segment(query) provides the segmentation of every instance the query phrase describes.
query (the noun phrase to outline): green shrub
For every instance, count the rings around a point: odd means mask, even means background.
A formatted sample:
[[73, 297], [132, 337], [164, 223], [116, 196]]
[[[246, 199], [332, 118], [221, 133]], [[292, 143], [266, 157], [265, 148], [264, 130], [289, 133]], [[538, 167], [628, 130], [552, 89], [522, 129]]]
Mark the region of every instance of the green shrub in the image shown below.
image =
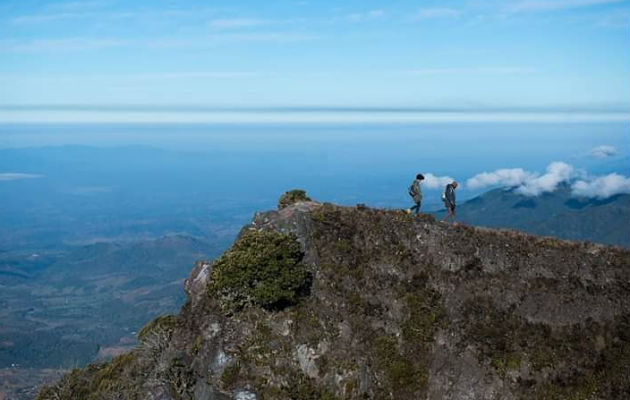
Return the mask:
[[276, 232], [248, 231], [235, 242], [231, 249], [227, 251], [214, 263], [208, 286], [208, 295], [219, 299], [222, 308], [227, 311], [237, 311], [247, 306], [253, 305], [271, 309], [279, 309], [297, 302], [299, 296], [307, 284], [307, 271], [302, 262], [303, 254], [295, 236]]
[[290, 191], [285, 192], [279, 199], [278, 204], [278, 209], [280, 210], [288, 206], [298, 202], [307, 201], [311, 201], [311, 199], [307, 196], [304, 190], [295, 189]]

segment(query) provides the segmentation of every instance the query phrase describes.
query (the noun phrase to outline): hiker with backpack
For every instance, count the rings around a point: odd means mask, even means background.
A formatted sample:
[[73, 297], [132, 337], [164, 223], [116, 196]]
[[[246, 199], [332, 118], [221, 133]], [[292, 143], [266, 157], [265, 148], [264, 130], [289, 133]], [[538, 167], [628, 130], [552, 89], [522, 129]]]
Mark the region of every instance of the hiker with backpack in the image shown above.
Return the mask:
[[456, 224], [456, 215], [455, 211], [456, 205], [455, 190], [458, 186], [458, 182], [454, 181], [446, 185], [444, 193], [442, 195], [442, 200], [444, 203], [446, 210], [446, 215], [442, 218], [440, 222], [444, 222], [447, 218], [451, 217], [453, 224]]
[[416, 179], [412, 183], [408, 189], [408, 193], [412, 198], [415, 204], [414, 206], [406, 210], [409, 215], [414, 209], [417, 216], [420, 212], [421, 203], [422, 199], [422, 195], [420, 185], [421, 181], [424, 180], [424, 176], [421, 174], [417, 174]]

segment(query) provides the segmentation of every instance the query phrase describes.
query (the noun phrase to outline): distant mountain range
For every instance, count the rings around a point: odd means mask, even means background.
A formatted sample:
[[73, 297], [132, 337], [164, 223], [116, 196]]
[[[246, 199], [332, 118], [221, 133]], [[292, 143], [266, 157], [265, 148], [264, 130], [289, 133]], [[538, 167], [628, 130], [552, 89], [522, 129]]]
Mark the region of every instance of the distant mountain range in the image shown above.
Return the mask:
[[[492, 190], [458, 205], [458, 220], [466, 224], [498, 228], [508, 228], [535, 234], [573, 240], [589, 241], [606, 244], [630, 247], [630, 196], [626, 194], [616, 195], [606, 199], [593, 199], [572, 197], [569, 185], [562, 185], [556, 191], [535, 197], [525, 196], [517, 193], [512, 189], [501, 188]], [[444, 212], [434, 212], [435, 217], [441, 218]]]
[[[184, 301], [183, 281], [195, 260], [215, 258], [224, 248], [218, 243], [210, 243], [182, 235], [173, 235], [154, 240], [142, 240], [125, 243], [106, 242], [76, 247], [67, 252], [0, 252], [0, 373], [0, 382], [5, 381], [16, 390], [5, 393], [9, 398], [28, 399], [34, 397], [34, 387], [55, 375], [54, 371], [88, 363], [96, 359], [107, 358], [134, 344], [136, 331], [149, 320], [157, 315], [177, 311]], [[0, 400], [6, 389], [0, 383]]]

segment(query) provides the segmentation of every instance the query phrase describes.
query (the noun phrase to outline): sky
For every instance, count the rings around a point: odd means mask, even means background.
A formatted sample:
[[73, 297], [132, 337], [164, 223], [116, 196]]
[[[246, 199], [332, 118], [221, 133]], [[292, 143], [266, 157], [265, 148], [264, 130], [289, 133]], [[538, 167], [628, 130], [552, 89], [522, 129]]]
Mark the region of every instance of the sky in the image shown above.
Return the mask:
[[121, 111], [131, 107], [364, 107], [484, 110], [519, 108], [540, 110], [569, 109], [623, 112], [630, 110], [630, 1], [609, 0], [423, 1], [187, 1], [141, 0], [131, 2], [111, 0], [64, 1], [6, 0], [0, 1], [0, 112], [5, 122], [25, 108], [84, 107], [102, 111], [105, 106]]

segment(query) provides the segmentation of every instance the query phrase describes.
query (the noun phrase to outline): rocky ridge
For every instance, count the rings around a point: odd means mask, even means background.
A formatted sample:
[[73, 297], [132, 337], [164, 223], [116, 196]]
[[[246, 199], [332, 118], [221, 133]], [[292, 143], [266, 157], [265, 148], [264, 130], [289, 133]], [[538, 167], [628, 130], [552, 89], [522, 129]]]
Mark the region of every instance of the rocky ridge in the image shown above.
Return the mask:
[[[198, 261], [184, 287], [189, 298], [179, 315], [157, 318], [142, 330], [138, 348], [107, 363], [72, 371], [56, 385], [42, 389], [38, 399], [539, 399], [627, 399], [630, 394], [630, 296], [630, 251], [586, 243], [577, 243], [504, 231], [438, 224], [430, 215], [413, 217], [400, 212], [303, 201], [254, 216], [252, 223], [244, 227], [235, 246], [214, 263]], [[301, 285], [288, 286], [275, 274], [231, 277], [240, 264], [249, 262], [247, 248], [259, 248], [267, 243], [276, 243], [250, 260], [272, 269], [289, 261], [308, 271]], [[302, 254], [297, 260], [281, 252], [290, 241], [297, 241]], [[246, 291], [259, 289], [270, 284], [262, 304]], [[209, 291], [210, 284], [226, 277], [231, 286]], [[237, 304], [228, 289], [241, 293]], [[291, 289], [291, 297], [272, 297]]]

